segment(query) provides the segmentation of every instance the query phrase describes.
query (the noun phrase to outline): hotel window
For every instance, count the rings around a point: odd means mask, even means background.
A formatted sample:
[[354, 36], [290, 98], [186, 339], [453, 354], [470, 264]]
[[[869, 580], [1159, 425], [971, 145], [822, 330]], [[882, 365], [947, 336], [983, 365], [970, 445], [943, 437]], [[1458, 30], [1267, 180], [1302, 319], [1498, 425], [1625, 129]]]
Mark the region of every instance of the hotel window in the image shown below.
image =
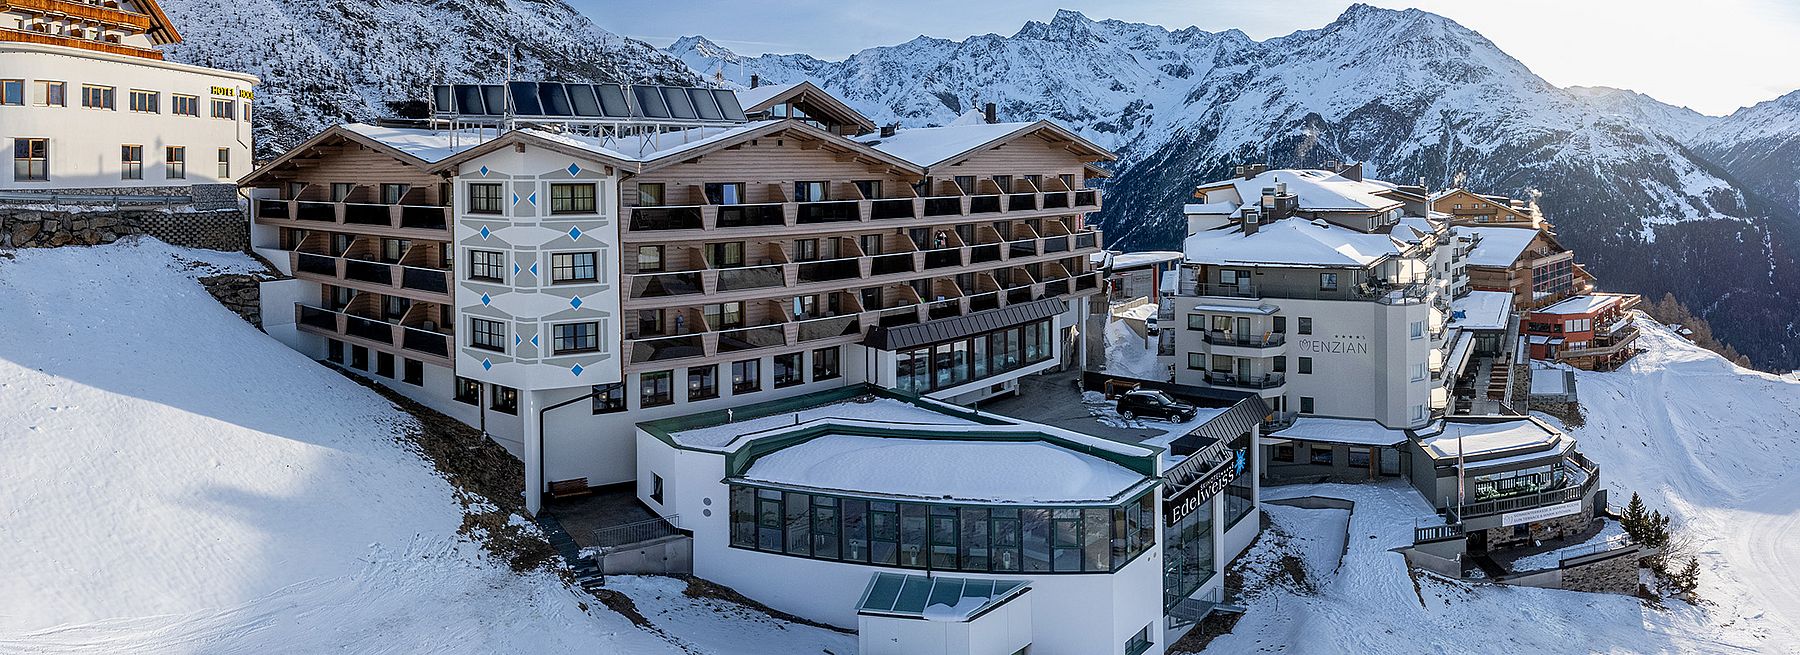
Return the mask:
[[1338, 290], [1339, 275], [1336, 273], [1321, 273], [1319, 276], [1319, 290]]
[[505, 343], [506, 327], [502, 322], [486, 319], [471, 317], [471, 347], [500, 352], [505, 352]]
[[350, 366], [355, 369], [368, 371], [368, 356], [369, 350], [365, 346], [353, 345], [351, 349]]
[[518, 411], [518, 389], [500, 385], [492, 385], [492, 402], [489, 409], [502, 413], [516, 415]]
[[48, 140], [41, 138], [14, 138], [14, 177], [15, 181], [48, 180]]
[[24, 80], [19, 79], [0, 80], [0, 105], [13, 106], [22, 106], [24, 102]]
[[640, 336], [651, 336], [664, 335], [664, 309], [639, 309], [638, 314], [638, 331]]
[[975, 193], [976, 183], [976, 178], [973, 176], [955, 176], [954, 179], [955, 184], [963, 195], [971, 195]]
[[395, 377], [395, 366], [394, 357], [391, 353], [381, 352], [376, 352], [376, 373], [381, 376], [391, 378]]
[[1274, 334], [1286, 334], [1286, 317], [1282, 316], [1272, 316], [1272, 327], [1271, 332]]
[[1206, 357], [1205, 353], [1197, 352], [1189, 352], [1187, 358], [1187, 367], [1191, 370], [1206, 370]]
[[707, 250], [711, 265], [716, 268], [724, 268], [741, 267], [745, 265], [744, 254], [744, 242], [708, 243]]
[[1151, 629], [1154, 624], [1147, 625], [1125, 642], [1125, 655], [1140, 655], [1148, 651], [1153, 644], [1151, 637]]
[[703, 366], [691, 367], [687, 369], [688, 392], [687, 401], [693, 401], [717, 398], [719, 394], [718, 381], [718, 365]]
[[1297, 320], [1297, 333], [1303, 335], [1311, 335], [1313, 332], [1313, 320], [1309, 317], [1299, 317]]
[[745, 202], [744, 183], [706, 183], [704, 190], [709, 203], [715, 205], [735, 205]]
[[664, 183], [640, 183], [637, 185], [638, 191], [638, 206], [663, 206], [666, 196]]
[[110, 110], [115, 109], [115, 89], [111, 87], [84, 85], [82, 89], [82, 107]]
[[828, 199], [829, 182], [821, 181], [800, 181], [794, 183], [794, 202], [822, 202]]
[[647, 245], [638, 247], [637, 263], [639, 272], [659, 272], [664, 270], [665, 264], [665, 247], [661, 245]]
[[171, 113], [175, 115], [180, 115], [197, 117], [199, 115], [198, 106], [198, 97], [189, 95], [172, 94]]
[[417, 386], [422, 386], [424, 382], [423, 364], [421, 361], [409, 358], [403, 358], [403, 382]]
[[872, 200], [881, 198], [881, 180], [860, 180], [853, 182], [863, 198]]
[[231, 152], [229, 148], [219, 148], [217, 152], [218, 176], [222, 181], [230, 177], [230, 156]]
[[330, 186], [331, 202], [344, 202], [354, 189], [356, 185], [352, 183], [332, 183]]
[[40, 81], [35, 84], [34, 103], [40, 106], [51, 106], [66, 107], [66, 83], [58, 81]]
[[773, 359], [774, 365], [774, 388], [780, 388], [790, 387], [804, 383], [804, 376], [802, 372], [802, 353], [788, 353], [775, 355]]
[[455, 400], [469, 405], [479, 405], [482, 392], [482, 383], [466, 377], [456, 376], [455, 381]]
[[1315, 399], [1312, 397], [1301, 396], [1300, 399], [1300, 403], [1299, 412], [1303, 414], [1310, 414], [1314, 413], [1315, 407]]
[[1206, 318], [1204, 314], [1187, 314], [1187, 330], [1202, 331], [1206, 330]]
[[605, 385], [596, 385], [592, 387], [593, 395], [592, 414], [600, 414], [621, 412], [627, 410], [626, 393], [626, 384], [623, 381]]
[[1425, 405], [1412, 405], [1412, 420], [1415, 422], [1421, 422], [1427, 419], [1427, 415]]
[[1291, 463], [1295, 461], [1296, 454], [1294, 445], [1290, 443], [1275, 446], [1274, 450], [1273, 459], [1276, 461]]
[[1333, 450], [1331, 446], [1325, 445], [1313, 445], [1309, 447], [1309, 463], [1313, 465], [1324, 466], [1332, 466], [1334, 462]]
[[1411, 364], [1411, 381], [1416, 382], [1421, 381], [1426, 379], [1428, 369], [1427, 364], [1423, 362]]
[[1425, 332], [1425, 321], [1414, 321], [1410, 323], [1409, 330], [1410, 339], [1423, 339]]
[[333, 362], [341, 364], [344, 360], [344, 342], [336, 339], [328, 339], [327, 360]]
[[859, 245], [862, 250], [864, 255], [871, 256], [877, 256], [882, 254], [882, 235], [878, 234], [868, 234], [858, 236]]
[[469, 275], [470, 279], [500, 282], [504, 281], [504, 254], [497, 251], [470, 250], [470, 266]]
[[553, 283], [583, 282], [593, 282], [597, 280], [596, 252], [577, 252], [575, 253], [555, 253], [551, 255], [551, 270]]
[[820, 239], [800, 239], [795, 241], [796, 251], [796, 257], [797, 261], [812, 261], [820, 259]]
[[250, 122], [251, 103], [247, 101], [242, 103], [242, 110], [240, 118], [245, 122]]
[[160, 113], [160, 94], [154, 91], [138, 90], [130, 90], [128, 99], [129, 109], [134, 112], [153, 113]]
[[211, 112], [211, 118], [236, 120], [236, 105], [235, 101], [228, 99], [212, 99], [210, 104]]
[[760, 373], [760, 360], [753, 359], [734, 362], [732, 364], [732, 371], [733, 393], [738, 394], [753, 393], [761, 390]]
[[385, 183], [380, 185], [381, 201], [384, 204], [401, 204], [403, 199], [410, 189], [410, 185], [406, 184]]
[[644, 372], [640, 377], [640, 407], [645, 408], [661, 406], [673, 404], [672, 382], [673, 371]]
[[596, 196], [598, 187], [592, 183], [554, 183], [550, 185], [551, 214], [595, 213], [597, 204]]
[[725, 330], [743, 328], [744, 324], [742, 301], [704, 305], [703, 311], [706, 321], [712, 330]]
[[469, 213], [478, 214], [499, 214], [503, 212], [503, 195], [501, 185], [496, 183], [473, 183], [468, 186], [469, 202]]
[[411, 246], [410, 240], [385, 238], [380, 240], [382, 248], [380, 258], [384, 263], [398, 263], [405, 253]]
[[814, 382], [839, 378], [841, 374], [841, 348], [836, 347], [812, 350], [813, 363], [812, 368]]
[[553, 326], [553, 353], [557, 355], [598, 351], [598, 322], [580, 322], [578, 323], [560, 324]]
[[184, 146], [166, 146], [165, 151], [165, 173], [167, 179], [184, 179], [186, 168], [186, 152]]
[[143, 147], [139, 145], [121, 145], [121, 179], [132, 180], [143, 180]]
[[991, 178], [994, 183], [1001, 193], [1012, 193], [1012, 176], [1008, 175], [995, 175]]
[[411, 299], [397, 296], [384, 296], [383, 311], [385, 318], [391, 321], [398, 321], [402, 319], [411, 306]]
[[1584, 332], [1591, 331], [1592, 319], [1572, 319], [1564, 321], [1564, 332]]
[[1277, 356], [1271, 360], [1272, 367], [1270, 371], [1277, 373], [1285, 373], [1287, 368], [1287, 358], [1284, 356]]

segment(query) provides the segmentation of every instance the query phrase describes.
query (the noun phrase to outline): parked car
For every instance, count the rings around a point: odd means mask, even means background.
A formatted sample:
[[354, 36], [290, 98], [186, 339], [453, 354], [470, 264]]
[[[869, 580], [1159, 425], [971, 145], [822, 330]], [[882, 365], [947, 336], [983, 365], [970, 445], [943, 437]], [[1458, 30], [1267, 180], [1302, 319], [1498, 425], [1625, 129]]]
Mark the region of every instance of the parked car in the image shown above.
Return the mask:
[[1195, 406], [1177, 401], [1161, 391], [1140, 389], [1127, 392], [1119, 397], [1117, 404], [1117, 410], [1120, 416], [1128, 420], [1141, 416], [1148, 417], [1156, 417], [1175, 422], [1184, 422], [1192, 419], [1196, 414], [1197, 410]]

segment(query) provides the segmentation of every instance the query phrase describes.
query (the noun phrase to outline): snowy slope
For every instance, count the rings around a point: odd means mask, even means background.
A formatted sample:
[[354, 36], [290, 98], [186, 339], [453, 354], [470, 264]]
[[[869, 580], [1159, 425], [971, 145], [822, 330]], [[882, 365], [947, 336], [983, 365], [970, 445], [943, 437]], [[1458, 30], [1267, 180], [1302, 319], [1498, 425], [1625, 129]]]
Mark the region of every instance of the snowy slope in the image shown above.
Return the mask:
[[1585, 426], [1572, 431], [1587, 454], [1602, 467], [1602, 476], [1621, 505], [1637, 490], [1651, 507], [1675, 515], [1701, 537], [1702, 592], [1720, 614], [1795, 650], [1800, 644], [1800, 548], [1800, 381], [1738, 368], [1717, 355], [1694, 346], [1662, 326], [1640, 317], [1641, 344], [1649, 349], [1616, 373], [1578, 372], [1578, 391], [1585, 415]]
[[414, 421], [382, 398], [260, 333], [217, 303], [193, 280], [196, 276], [257, 266], [244, 255], [178, 249], [147, 240], [101, 247], [14, 251], [0, 256], [0, 334], [0, 397], [0, 562], [0, 652], [62, 653], [287, 652], [516, 652], [661, 653], [818, 652], [821, 646], [842, 650], [847, 637], [803, 627], [717, 616], [709, 606], [656, 600], [689, 618], [739, 633], [739, 644], [685, 651], [640, 629], [547, 573], [516, 574], [457, 534], [464, 514], [451, 486], [396, 437]]
[[[944, 124], [978, 103], [995, 102], [1002, 120], [1052, 119], [1121, 154], [1105, 208], [1097, 218], [1111, 245], [1128, 250], [1169, 248], [1178, 241], [1185, 224], [1178, 209], [1197, 182], [1228, 176], [1232, 165], [1260, 161], [1276, 167], [1317, 166], [1328, 160], [1362, 161], [1369, 175], [1525, 197], [1542, 192], [1541, 204], [1565, 244], [1576, 249], [1608, 288], [1659, 296], [1670, 291], [1717, 323], [1724, 339], [1765, 367], [1800, 367], [1800, 353], [1789, 345], [1799, 335], [1800, 307], [1788, 299], [1800, 292], [1800, 200], [1783, 204], [1748, 195], [1733, 174], [1695, 153], [1689, 141], [1712, 120], [1631, 92], [1555, 88], [1474, 30], [1429, 12], [1355, 5], [1325, 27], [1256, 42], [1236, 30], [1215, 33], [1091, 18], [1061, 10], [1048, 22], [1027, 22], [1014, 35], [981, 35], [958, 41], [924, 38], [862, 51], [838, 62], [798, 54], [743, 57], [700, 37], [683, 38], [667, 50], [701, 74], [743, 85], [753, 73], [772, 83], [813, 80], [881, 123]], [[1795, 167], [1768, 169], [1799, 197]]]

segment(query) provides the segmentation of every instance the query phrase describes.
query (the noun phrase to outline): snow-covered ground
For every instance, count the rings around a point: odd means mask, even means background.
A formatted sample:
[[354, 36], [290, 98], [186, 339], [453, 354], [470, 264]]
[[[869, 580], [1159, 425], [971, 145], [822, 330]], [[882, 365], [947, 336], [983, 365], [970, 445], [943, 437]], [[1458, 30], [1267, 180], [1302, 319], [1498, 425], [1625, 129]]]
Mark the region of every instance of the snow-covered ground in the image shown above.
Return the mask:
[[377, 395], [270, 339], [215, 302], [193, 278], [256, 266], [244, 255], [180, 249], [146, 240], [99, 247], [16, 251], [0, 257], [0, 438], [0, 653], [230, 653], [247, 652], [818, 653], [820, 643], [845, 654], [843, 635], [720, 610], [717, 603], [670, 598], [649, 581], [629, 585], [625, 592], [655, 608], [658, 625], [674, 625], [688, 616], [732, 640], [695, 638], [687, 650], [643, 630], [547, 573], [516, 574], [457, 532], [464, 516], [454, 488], [397, 438], [414, 420]]
[[[1125, 321], [1109, 318], [1104, 331], [1106, 358], [1106, 372], [1123, 377], [1153, 380], [1168, 380], [1169, 374], [1166, 365], [1159, 363], [1155, 338], [1142, 336]], [[1153, 316], [1155, 305], [1146, 305]]]
[[1510, 564], [1510, 570], [1516, 573], [1557, 568], [1564, 558], [1628, 545], [1629, 539], [1620, 523], [1614, 520], [1606, 519], [1601, 530], [1593, 536], [1579, 543], [1515, 559]]

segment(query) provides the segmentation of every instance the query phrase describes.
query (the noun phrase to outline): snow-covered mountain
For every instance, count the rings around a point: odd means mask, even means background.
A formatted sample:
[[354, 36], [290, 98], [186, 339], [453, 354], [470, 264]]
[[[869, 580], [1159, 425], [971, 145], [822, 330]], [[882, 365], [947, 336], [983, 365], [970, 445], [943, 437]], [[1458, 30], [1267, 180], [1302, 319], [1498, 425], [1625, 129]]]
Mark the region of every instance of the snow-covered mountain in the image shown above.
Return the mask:
[[170, 60], [252, 73], [261, 77], [254, 117], [259, 158], [276, 155], [330, 124], [409, 113], [406, 103], [424, 100], [432, 83], [505, 80], [509, 62], [517, 78], [571, 81], [656, 81], [691, 84], [698, 78], [674, 59], [644, 43], [603, 31], [561, 0], [387, 0], [377, 3], [340, 2], [329, 0], [163, 0], [162, 5], [185, 39], [166, 51]]
[[1696, 136], [1696, 150], [1754, 189], [1785, 205], [1800, 206], [1800, 90], [1778, 98], [1740, 109], [1732, 114], [1716, 120]]
[[916, 125], [943, 124], [978, 103], [995, 102], [1003, 119], [1053, 118], [1122, 155], [1100, 221], [1113, 245], [1129, 248], [1168, 248], [1180, 237], [1183, 222], [1177, 209], [1196, 182], [1223, 177], [1236, 164], [1259, 161], [1278, 166], [1317, 165], [1329, 159], [1360, 161], [1375, 176], [1521, 196], [1543, 193], [1540, 205], [1608, 288], [1660, 295], [1667, 290], [1719, 324], [1725, 339], [1763, 366], [1800, 366], [1800, 351], [1791, 346], [1800, 318], [1800, 273], [1795, 270], [1800, 231], [1795, 204], [1761, 192], [1693, 150], [1691, 140], [1723, 123], [1634, 93], [1590, 88], [1565, 89], [1552, 86], [1478, 33], [1433, 13], [1355, 5], [1329, 25], [1258, 42], [1235, 30], [1215, 33], [1090, 18], [1063, 10], [1048, 22], [1028, 22], [1012, 36], [990, 34], [954, 41], [921, 37], [899, 45], [871, 48], [836, 62], [800, 55], [740, 56], [701, 37], [684, 38], [667, 49], [704, 77], [744, 85], [752, 74], [774, 83], [807, 79], [841, 96], [877, 121]]

